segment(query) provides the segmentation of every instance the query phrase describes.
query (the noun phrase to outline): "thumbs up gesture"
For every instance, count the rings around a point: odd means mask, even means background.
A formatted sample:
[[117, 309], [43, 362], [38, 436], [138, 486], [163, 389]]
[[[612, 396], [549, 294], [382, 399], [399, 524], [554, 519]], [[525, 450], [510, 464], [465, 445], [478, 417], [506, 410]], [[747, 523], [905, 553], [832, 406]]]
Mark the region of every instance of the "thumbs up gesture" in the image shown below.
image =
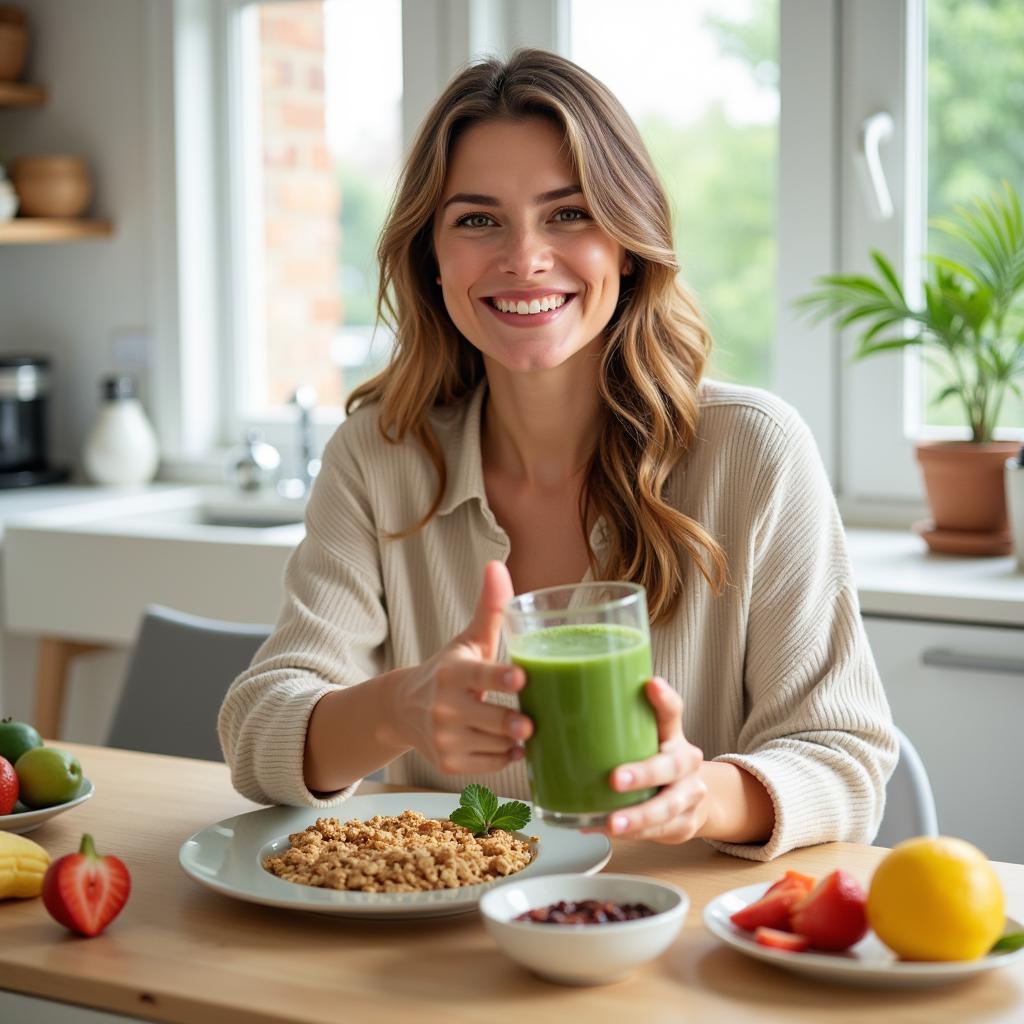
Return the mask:
[[394, 715], [396, 730], [408, 744], [443, 772], [454, 774], [482, 774], [494, 772], [523, 757], [521, 742], [532, 734], [532, 722], [518, 711], [485, 702], [488, 691], [519, 692], [527, 681], [521, 668], [494, 663], [500, 638], [503, 606], [515, 595], [507, 567], [498, 560], [485, 565], [481, 593], [469, 625], [432, 659], [404, 675], [395, 695]]

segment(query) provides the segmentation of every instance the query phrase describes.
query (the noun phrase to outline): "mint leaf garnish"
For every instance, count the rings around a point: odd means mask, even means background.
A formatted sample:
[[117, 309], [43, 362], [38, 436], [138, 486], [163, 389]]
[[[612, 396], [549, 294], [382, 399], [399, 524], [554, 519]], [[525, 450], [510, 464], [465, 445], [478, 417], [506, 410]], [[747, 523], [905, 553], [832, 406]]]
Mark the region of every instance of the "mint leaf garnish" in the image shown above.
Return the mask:
[[531, 813], [529, 808], [526, 804], [519, 801], [511, 801], [498, 807], [490, 823], [490, 827], [510, 831], [516, 831], [524, 827], [531, 820]]
[[479, 832], [482, 827], [482, 821], [475, 811], [467, 807], [459, 807], [449, 815], [450, 820], [457, 824], [464, 826], [475, 834]]
[[1016, 950], [1024, 947], [1024, 932], [1016, 932], [1003, 935], [991, 948], [990, 952], [1007, 952]]
[[527, 805], [519, 801], [512, 801], [499, 806], [497, 798], [488, 788], [477, 784], [468, 784], [460, 795], [460, 806], [448, 816], [450, 820], [469, 829], [477, 837], [484, 836], [495, 828], [510, 831], [515, 831], [522, 828], [530, 821], [531, 815]]

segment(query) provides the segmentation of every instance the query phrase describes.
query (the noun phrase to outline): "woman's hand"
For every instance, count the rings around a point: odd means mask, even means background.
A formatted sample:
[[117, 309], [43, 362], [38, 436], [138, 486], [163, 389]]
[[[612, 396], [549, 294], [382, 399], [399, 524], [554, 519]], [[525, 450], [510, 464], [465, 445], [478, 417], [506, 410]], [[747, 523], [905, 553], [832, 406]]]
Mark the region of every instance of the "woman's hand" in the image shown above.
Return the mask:
[[611, 773], [611, 786], [615, 791], [626, 792], [659, 786], [660, 792], [650, 800], [612, 813], [603, 831], [612, 836], [652, 840], [668, 844], [682, 843], [699, 834], [707, 820], [710, 807], [708, 788], [700, 774], [703, 757], [702, 751], [687, 741], [682, 730], [682, 699], [663, 679], [655, 677], [646, 684], [646, 694], [656, 713], [659, 741], [659, 753], [641, 762], [621, 765]]
[[476, 774], [495, 772], [524, 756], [522, 744], [534, 731], [530, 719], [515, 710], [485, 702], [487, 691], [518, 693], [525, 684], [525, 675], [520, 668], [494, 663], [500, 636], [503, 606], [515, 595], [507, 567], [497, 560], [485, 565], [483, 585], [474, 616], [467, 628], [429, 661], [404, 673], [394, 689], [392, 711], [397, 734], [442, 772]]

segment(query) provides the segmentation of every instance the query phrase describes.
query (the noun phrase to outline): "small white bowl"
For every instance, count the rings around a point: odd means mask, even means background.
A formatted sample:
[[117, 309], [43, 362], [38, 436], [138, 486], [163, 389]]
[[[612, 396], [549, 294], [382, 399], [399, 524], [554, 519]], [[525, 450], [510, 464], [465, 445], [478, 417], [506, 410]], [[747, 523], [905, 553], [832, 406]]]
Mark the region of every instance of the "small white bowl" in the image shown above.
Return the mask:
[[[633, 969], [659, 955], [669, 947], [682, 927], [690, 903], [688, 895], [676, 886], [644, 877], [621, 874], [561, 874], [505, 883], [482, 896], [479, 907], [487, 929], [507, 956], [546, 979], [568, 985], [593, 985], [616, 981], [628, 976]], [[548, 924], [513, 920], [517, 915], [561, 901], [578, 901], [587, 899], [610, 900], [620, 903], [646, 903], [656, 914], [632, 921], [579, 925]]]

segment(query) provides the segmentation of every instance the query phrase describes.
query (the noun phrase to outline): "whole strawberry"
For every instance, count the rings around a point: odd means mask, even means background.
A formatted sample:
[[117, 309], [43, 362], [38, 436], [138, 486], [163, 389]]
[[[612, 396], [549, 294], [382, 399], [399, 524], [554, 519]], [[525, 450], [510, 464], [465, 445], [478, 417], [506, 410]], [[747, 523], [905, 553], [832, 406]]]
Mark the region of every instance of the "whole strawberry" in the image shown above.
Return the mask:
[[5, 758], [0, 755], [0, 815], [7, 815], [11, 813], [17, 801], [19, 793], [19, 781], [13, 765]]
[[99, 934], [119, 913], [128, 899], [131, 887], [130, 875], [123, 861], [112, 855], [98, 856], [92, 837], [86, 833], [82, 838], [79, 852], [66, 855], [50, 864], [43, 881], [42, 899], [47, 909], [56, 921], [78, 934], [89, 937]]

